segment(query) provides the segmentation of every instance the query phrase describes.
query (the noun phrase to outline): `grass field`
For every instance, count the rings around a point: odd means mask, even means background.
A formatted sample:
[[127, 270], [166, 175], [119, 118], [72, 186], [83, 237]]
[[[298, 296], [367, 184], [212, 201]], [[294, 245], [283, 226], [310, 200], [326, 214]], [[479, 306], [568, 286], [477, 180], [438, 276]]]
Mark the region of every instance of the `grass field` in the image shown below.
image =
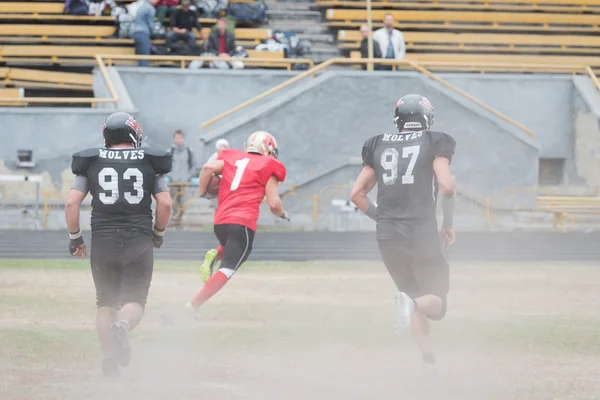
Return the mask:
[[599, 293], [600, 266], [585, 264], [485, 263], [452, 265], [452, 289], [447, 320], [434, 325], [440, 374], [435, 378], [427, 377], [421, 369], [419, 354], [406, 338], [398, 338], [393, 331], [393, 286], [380, 263], [284, 263], [248, 264], [203, 310], [200, 322], [185, 313], [182, 306], [201, 287], [194, 263], [158, 263], [145, 318], [133, 335], [133, 363], [118, 380], [105, 380], [100, 376], [99, 353], [94, 330], [94, 289], [87, 261], [30, 261], [0, 260], [0, 399], [108, 399], [112, 400], [187, 399], [329, 399], [405, 399], [409, 400], [486, 399], [600, 399], [600, 299]]

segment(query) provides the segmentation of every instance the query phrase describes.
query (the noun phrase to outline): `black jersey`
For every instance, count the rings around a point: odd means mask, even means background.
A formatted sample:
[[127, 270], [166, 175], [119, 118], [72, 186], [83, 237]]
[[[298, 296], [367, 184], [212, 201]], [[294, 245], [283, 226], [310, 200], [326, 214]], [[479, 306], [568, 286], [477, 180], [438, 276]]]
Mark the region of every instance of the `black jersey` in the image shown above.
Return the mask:
[[456, 143], [452, 137], [444, 133], [432, 131], [419, 131], [394, 134], [384, 134], [376, 136], [366, 141], [362, 150], [363, 163], [373, 168], [376, 172], [378, 189], [377, 198], [377, 239], [390, 238], [397, 234], [412, 236], [430, 237], [437, 234], [436, 210], [437, 184], [433, 169], [433, 162], [436, 157], [444, 157], [452, 160]]
[[169, 173], [171, 169], [171, 155], [165, 151], [149, 149], [128, 148], [110, 149], [92, 148], [73, 154], [72, 171], [75, 175], [87, 177], [89, 190], [93, 197], [91, 224], [92, 232], [128, 228], [152, 231], [152, 195], [157, 175]]

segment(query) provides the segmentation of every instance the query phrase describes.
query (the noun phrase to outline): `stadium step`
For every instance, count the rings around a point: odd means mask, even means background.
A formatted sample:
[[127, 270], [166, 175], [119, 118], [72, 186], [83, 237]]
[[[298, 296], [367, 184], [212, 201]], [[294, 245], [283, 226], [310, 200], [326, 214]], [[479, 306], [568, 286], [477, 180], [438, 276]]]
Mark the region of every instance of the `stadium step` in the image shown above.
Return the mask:
[[282, 21], [286, 21], [290, 20], [295, 21], [302, 20], [300, 21], [322, 22], [322, 17], [321, 13], [317, 11], [303, 10], [276, 9], [275, 10], [271, 9], [266, 12], [270, 19]]
[[326, 43], [331, 44], [335, 43], [335, 37], [331, 34], [307, 34], [301, 33], [297, 35], [299, 39], [310, 40], [311, 44], [322, 43]]

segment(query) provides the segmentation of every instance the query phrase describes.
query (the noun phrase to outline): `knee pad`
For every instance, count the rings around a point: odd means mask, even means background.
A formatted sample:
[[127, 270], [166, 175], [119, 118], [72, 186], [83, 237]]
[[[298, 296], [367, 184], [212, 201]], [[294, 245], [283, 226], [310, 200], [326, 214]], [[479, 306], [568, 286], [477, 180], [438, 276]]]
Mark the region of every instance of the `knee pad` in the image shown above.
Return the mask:
[[446, 296], [442, 297], [441, 296], [442, 304], [442, 309], [439, 314], [431, 316], [427, 316], [428, 319], [434, 321], [440, 321], [445, 317], [447, 310], [447, 297]]

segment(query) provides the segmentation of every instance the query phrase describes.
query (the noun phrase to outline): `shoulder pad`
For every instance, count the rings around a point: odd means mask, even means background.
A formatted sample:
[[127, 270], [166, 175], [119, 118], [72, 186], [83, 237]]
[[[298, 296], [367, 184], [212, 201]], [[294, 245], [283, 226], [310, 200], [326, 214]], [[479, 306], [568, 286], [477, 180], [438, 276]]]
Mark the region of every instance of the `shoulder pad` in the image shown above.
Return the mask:
[[99, 148], [90, 148], [73, 154], [71, 167], [73, 174], [77, 175], [81, 175], [85, 176], [88, 168], [91, 162], [98, 156], [99, 152]]
[[451, 161], [454, 154], [456, 145], [456, 141], [449, 135], [445, 133], [441, 132], [434, 131], [430, 131], [431, 137], [435, 147], [436, 151], [436, 156], [441, 157], [446, 157]]
[[366, 140], [363, 146], [362, 151], [362, 157], [363, 165], [367, 165], [374, 168], [373, 157], [374, 150], [381, 139], [384, 135], [378, 135]]
[[286, 176], [287, 172], [285, 167], [282, 162], [274, 158], [271, 158], [272, 162], [271, 164], [272, 166], [272, 172], [271, 174], [275, 176], [279, 182], [281, 182], [285, 181]]
[[172, 163], [172, 155], [168, 152], [163, 150], [152, 148], [141, 148], [144, 152], [145, 156], [153, 167], [157, 174], [167, 174], [171, 171]]

